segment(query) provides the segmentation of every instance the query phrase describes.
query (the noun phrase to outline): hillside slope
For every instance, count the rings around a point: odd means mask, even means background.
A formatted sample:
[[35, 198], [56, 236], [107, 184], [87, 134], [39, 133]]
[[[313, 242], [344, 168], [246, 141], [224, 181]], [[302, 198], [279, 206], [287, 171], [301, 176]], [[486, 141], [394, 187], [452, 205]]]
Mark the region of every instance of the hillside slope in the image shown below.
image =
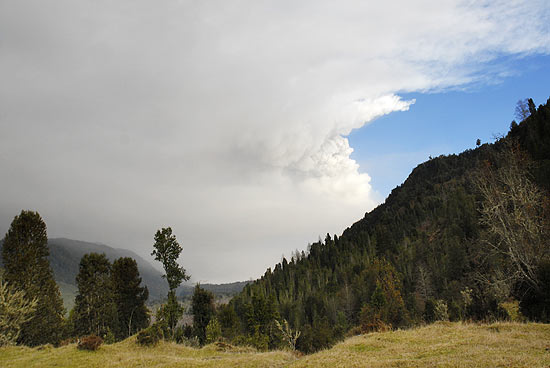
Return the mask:
[[[296, 345], [304, 352], [311, 352], [328, 347], [343, 336], [351, 328], [360, 324], [363, 328], [404, 327], [440, 318], [443, 314], [452, 320], [493, 318], [505, 315], [498, 303], [512, 296], [519, 299], [536, 293], [524, 288], [515, 293], [512, 287], [504, 297], [483, 278], [495, 270], [502, 258], [487, 256], [486, 241], [492, 236], [480, 222], [482, 198], [476, 187], [476, 178], [483, 177], [482, 168], [497, 168], [507, 165], [499, 159], [512, 146], [517, 146], [532, 159], [529, 176], [540, 190], [550, 190], [550, 98], [546, 105], [532, 111], [532, 115], [519, 124], [513, 123], [507, 136], [492, 144], [485, 144], [457, 155], [441, 156], [418, 165], [403, 184], [394, 189], [385, 202], [343, 232], [340, 237], [327, 235], [324, 240], [310, 245], [308, 249], [266, 271], [263, 277], [247, 287], [232, 302], [232, 307], [240, 317], [242, 332], [252, 335], [259, 326], [259, 333], [270, 335], [266, 321], [275, 318], [286, 319], [292, 327], [303, 332]], [[538, 318], [548, 319], [546, 296], [537, 294]], [[550, 280], [550, 263], [544, 270], [543, 279]], [[266, 310], [253, 321], [250, 317], [258, 309]], [[503, 265], [498, 271], [508, 272]], [[276, 345], [272, 338], [270, 344]]]
[[307, 356], [290, 366], [294, 367], [455, 367], [548, 367], [550, 363], [550, 326], [542, 324], [523, 324], [501, 323], [482, 325], [442, 322], [411, 330], [368, 334], [350, 338], [328, 350]]
[[96, 352], [78, 351], [74, 344], [58, 348], [49, 346], [37, 348], [19, 347], [0, 347], [0, 366], [8, 368], [31, 367], [72, 367], [76, 366], [97, 367], [173, 367], [177, 366], [196, 367], [381, 367], [548, 367], [550, 363], [550, 329], [550, 325], [500, 323], [489, 325], [481, 325], [454, 323], [439, 323], [411, 330], [368, 334], [350, 338], [330, 349], [300, 358], [288, 351], [257, 352], [250, 348], [233, 347], [221, 349], [214, 345], [208, 345], [200, 350], [173, 343], [161, 342], [157, 347], [145, 348], [135, 345], [135, 336], [113, 345], [104, 345]]

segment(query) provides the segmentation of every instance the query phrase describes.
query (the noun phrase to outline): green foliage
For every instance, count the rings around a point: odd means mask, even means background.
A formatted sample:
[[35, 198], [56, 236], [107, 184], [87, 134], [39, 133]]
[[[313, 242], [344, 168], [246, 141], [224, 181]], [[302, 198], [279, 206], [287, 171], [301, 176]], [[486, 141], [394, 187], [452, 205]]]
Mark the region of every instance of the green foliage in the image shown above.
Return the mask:
[[22, 325], [32, 319], [39, 299], [35, 298], [30, 301], [26, 296], [24, 291], [16, 290], [5, 282], [0, 274], [0, 347], [6, 345], [12, 345], [16, 343], [21, 331]]
[[162, 263], [166, 274], [162, 276], [167, 279], [170, 291], [174, 291], [181, 283], [182, 281], [190, 279], [186, 273], [185, 269], [180, 266], [177, 261], [183, 249], [177, 241], [175, 235], [172, 234], [172, 229], [169, 227], [157, 231], [154, 237], [155, 242], [154, 249], [151, 254], [158, 261]]
[[212, 293], [203, 289], [197, 284], [195, 287], [194, 293], [192, 299], [193, 327], [195, 336], [199, 339], [200, 344], [203, 345], [206, 341], [206, 330], [210, 321], [215, 315], [214, 297]]
[[148, 292], [147, 288], [141, 286], [141, 280], [136, 261], [128, 257], [116, 259], [112, 265], [111, 276], [114, 297], [117, 309], [118, 323], [119, 328], [116, 332], [117, 339], [123, 339], [134, 334], [138, 331], [148, 326], [150, 321], [149, 312], [145, 304], [148, 297]]
[[31, 211], [23, 211], [15, 217], [5, 237], [2, 254], [5, 270], [4, 279], [14, 288], [24, 292], [29, 300], [37, 299], [36, 309], [31, 318], [22, 324], [18, 342], [31, 346], [49, 343], [57, 344], [61, 339], [64, 310], [59, 290], [54, 280], [48, 259], [49, 251], [47, 245], [47, 237], [46, 226], [39, 214]]
[[215, 318], [211, 318], [206, 328], [206, 343], [211, 343], [215, 342], [219, 340], [221, 336], [221, 326], [217, 319]]
[[104, 337], [104, 342], [107, 344], [112, 344], [116, 342], [117, 340], [114, 333], [110, 330], [112, 329], [108, 329], [108, 330]]
[[240, 331], [240, 325], [238, 317], [234, 309], [232, 304], [224, 304], [219, 306], [218, 305], [217, 318], [221, 327], [222, 332], [222, 336], [230, 340], [234, 338]]
[[268, 335], [262, 333], [259, 328], [256, 328], [255, 332], [251, 334], [246, 336], [242, 335], [238, 336], [234, 341], [237, 345], [250, 346], [260, 351], [268, 351], [270, 339]]
[[362, 279], [367, 286], [366, 295], [370, 294], [370, 296], [361, 310], [360, 323], [366, 331], [380, 328], [372, 328], [375, 326], [401, 327], [407, 324], [408, 314], [401, 295], [401, 283], [393, 266], [388, 262], [384, 260], [375, 259], [370, 266], [363, 273]]
[[525, 317], [521, 313], [519, 303], [517, 300], [511, 300], [499, 303], [499, 308], [505, 320], [516, 322], [525, 322]]
[[79, 336], [94, 334], [98, 336], [104, 336], [110, 331], [118, 331], [118, 326], [117, 305], [115, 304], [111, 274], [111, 264], [104, 254], [91, 253], [83, 256], [80, 263], [79, 272], [76, 279], [78, 288], [78, 294], [75, 299], [74, 316], [74, 333]]
[[190, 279], [184, 268], [178, 265], [177, 261], [183, 249], [177, 241], [175, 235], [172, 234], [172, 229], [169, 227], [157, 231], [154, 237], [155, 242], [153, 250], [151, 254], [158, 261], [162, 263], [165, 271], [164, 278], [166, 278], [170, 289], [168, 296], [167, 303], [162, 306], [157, 315], [165, 322], [169, 329], [169, 334], [173, 339], [176, 326], [183, 313], [183, 309], [179, 304], [176, 298], [175, 289], [180, 285], [182, 281]]
[[161, 306], [157, 312], [157, 320], [166, 330], [164, 335], [173, 339], [175, 335], [175, 330], [178, 322], [183, 315], [184, 309], [177, 300], [176, 296], [174, 291], [169, 291], [167, 302]]
[[328, 317], [316, 317], [312, 325], [306, 324], [303, 328], [302, 332], [296, 343], [296, 348], [301, 351], [307, 353], [311, 353], [328, 348], [335, 342], [336, 338], [334, 335], [335, 330], [328, 320]]
[[163, 338], [163, 334], [162, 329], [160, 325], [155, 323], [147, 328], [140, 331], [137, 336], [136, 341], [138, 345], [145, 346], [155, 346]]
[[268, 299], [261, 295], [254, 295], [251, 299], [250, 303], [246, 305], [246, 323], [247, 329], [250, 333], [259, 331], [263, 334], [267, 334], [272, 324], [279, 316], [276, 309], [275, 301], [272, 294]]

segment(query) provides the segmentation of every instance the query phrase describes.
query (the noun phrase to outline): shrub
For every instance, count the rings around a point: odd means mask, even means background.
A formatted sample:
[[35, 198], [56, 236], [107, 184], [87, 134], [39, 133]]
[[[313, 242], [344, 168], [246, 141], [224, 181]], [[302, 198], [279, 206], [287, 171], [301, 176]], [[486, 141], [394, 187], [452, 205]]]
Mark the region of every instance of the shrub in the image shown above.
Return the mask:
[[217, 319], [216, 318], [212, 318], [208, 324], [206, 328], [206, 342], [208, 343], [212, 343], [218, 340], [221, 336], [221, 326]]
[[184, 327], [180, 326], [174, 329], [173, 338], [174, 341], [179, 344], [183, 343], [186, 337], [185, 336], [185, 332]]
[[37, 298], [29, 300], [25, 292], [14, 288], [6, 283], [0, 274], [0, 346], [9, 345], [14, 345], [19, 337], [22, 329], [23, 324], [31, 320], [35, 313], [38, 301]]
[[70, 338], [65, 339], [61, 341], [60, 340], [59, 346], [65, 346], [73, 343], [77, 343], [78, 342], [77, 338], [72, 337]]
[[110, 327], [107, 332], [104, 336], [104, 342], [107, 344], [112, 344], [116, 342], [116, 339], [114, 334], [111, 330]]
[[142, 346], [153, 346], [157, 344], [163, 337], [163, 333], [161, 327], [155, 323], [149, 327], [140, 331], [137, 336], [137, 343]]
[[380, 319], [373, 319], [373, 320], [366, 323], [361, 324], [360, 329], [361, 333], [364, 334], [374, 332], [383, 332], [390, 331], [392, 328], [391, 324], [386, 323]]
[[182, 342], [185, 346], [195, 348], [200, 348], [201, 346], [198, 337], [194, 336], [193, 337], [187, 338], [185, 338]]
[[269, 336], [261, 333], [257, 327], [256, 332], [252, 335], [246, 336], [240, 335], [236, 337], [233, 341], [234, 344], [241, 346], [249, 346], [254, 348], [260, 351], [267, 351], [269, 346]]
[[520, 311], [519, 301], [512, 300], [512, 301], [503, 302], [499, 303], [499, 311], [502, 316], [507, 320], [515, 322], [524, 322], [525, 318]]
[[283, 341], [285, 341], [287, 345], [292, 351], [296, 351], [296, 343], [302, 332], [298, 330], [292, 330], [289, 325], [287, 321], [283, 319], [283, 325], [277, 320], [274, 321], [279, 331], [282, 336]]
[[436, 321], [449, 321], [448, 307], [446, 302], [443, 300], [436, 300], [435, 304], [434, 305], [434, 316]]
[[449, 321], [448, 307], [445, 301], [441, 300], [429, 299], [426, 303], [425, 316], [424, 315], [426, 322], [444, 321]]
[[103, 342], [103, 340], [101, 337], [94, 335], [89, 335], [81, 338], [78, 343], [77, 347], [81, 350], [88, 350], [93, 351], [98, 350], [100, 346]]

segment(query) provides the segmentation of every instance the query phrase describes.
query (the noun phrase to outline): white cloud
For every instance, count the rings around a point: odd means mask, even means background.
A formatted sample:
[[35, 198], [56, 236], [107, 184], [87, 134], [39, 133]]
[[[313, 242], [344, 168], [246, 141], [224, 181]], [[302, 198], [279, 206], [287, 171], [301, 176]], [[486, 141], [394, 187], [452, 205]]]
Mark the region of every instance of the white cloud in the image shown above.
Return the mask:
[[414, 101], [401, 100], [399, 93], [455, 87], [503, 73], [491, 70], [490, 62], [500, 56], [550, 52], [547, 1], [373, 1], [163, 1], [17, 1], [0, 3], [0, 166], [4, 174], [0, 219], [4, 228], [20, 208], [36, 208], [46, 217], [51, 234], [104, 242], [148, 253], [155, 229], [171, 224], [185, 245], [184, 263], [198, 279], [231, 280], [257, 276], [283, 252], [302, 247], [325, 232], [339, 233], [381, 200], [369, 185], [370, 179], [350, 156], [352, 150], [345, 136], [378, 117], [396, 111], [406, 111]]

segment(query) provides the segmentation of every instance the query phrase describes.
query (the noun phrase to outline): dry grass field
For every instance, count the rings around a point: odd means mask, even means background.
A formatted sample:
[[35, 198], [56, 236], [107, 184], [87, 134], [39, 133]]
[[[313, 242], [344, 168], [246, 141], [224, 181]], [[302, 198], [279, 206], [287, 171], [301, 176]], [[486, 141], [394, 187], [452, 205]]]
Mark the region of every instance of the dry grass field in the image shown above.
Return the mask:
[[396, 331], [384, 333], [376, 333], [353, 337], [335, 346], [331, 349], [307, 356], [296, 362], [292, 367], [467, 367], [550, 367], [550, 325], [536, 324], [499, 323], [484, 325], [439, 322], [425, 327], [404, 331]]
[[328, 350], [300, 358], [290, 352], [280, 351], [261, 353], [248, 348], [238, 348], [222, 351], [212, 344], [199, 350], [172, 343], [162, 343], [152, 349], [136, 346], [134, 337], [114, 345], [104, 345], [96, 352], [79, 351], [74, 344], [59, 348], [47, 347], [30, 348], [22, 347], [0, 348], [0, 367], [140, 367], [349, 367], [550, 367], [550, 325], [537, 324], [499, 323], [487, 325], [452, 323], [437, 323], [429, 326], [403, 331], [369, 334], [350, 338]]

